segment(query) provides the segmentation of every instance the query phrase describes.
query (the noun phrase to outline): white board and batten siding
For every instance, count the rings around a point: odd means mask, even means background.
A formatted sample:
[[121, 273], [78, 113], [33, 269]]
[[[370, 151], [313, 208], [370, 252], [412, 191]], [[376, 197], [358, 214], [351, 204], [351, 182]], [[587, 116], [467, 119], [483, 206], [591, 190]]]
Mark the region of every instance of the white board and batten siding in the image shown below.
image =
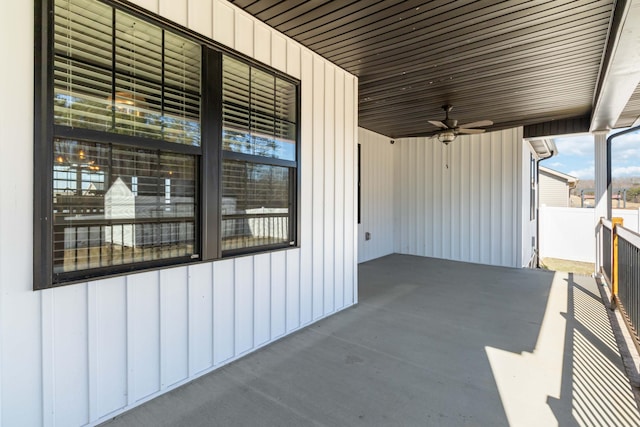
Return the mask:
[[522, 267], [522, 220], [523, 216], [522, 189], [523, 163], [528, 164], [528, 156], [523, 156], [522, 128], [517, 128], [477, 135], [461, 135], [447, 147], [435, 138], [399, 138], [391, 147], [394, 159], [394, 196], [393, 205], [395, 210], [394, 251], [399, 253], [502, 266]]
[[[393, 160], [394, 146], [389, 142], [393, 139], [359, 127], [358, 142], [361, 150], [360, 173], [361, 189], [360, 222], [358, 226], [358, 262], [364, 262], [390, 254], [394, 252], [394, 242], [393, 238], [394, 226], [394, 206], [393, 202], [394, 188]], [[365, 236], [366, 232], [370, 233], [370, 239], [366, 240]]]
[[0, 45], [13, 64], [2, 71], [2, 102], [0, 106], [0, 402], [0, 425], [5, 426], [75, 426], [96, 424], [231, 361], [300, 328], [357, 302], [356, 183], [357, 79], [223, 0], [138, 0], [133, 2], [301, 80], [302, 97], [301, 126], [301, 226], [300, 248], [142, 273], [32, 292], [33, 132], [33, 2], [5, 2], [0, 19]]

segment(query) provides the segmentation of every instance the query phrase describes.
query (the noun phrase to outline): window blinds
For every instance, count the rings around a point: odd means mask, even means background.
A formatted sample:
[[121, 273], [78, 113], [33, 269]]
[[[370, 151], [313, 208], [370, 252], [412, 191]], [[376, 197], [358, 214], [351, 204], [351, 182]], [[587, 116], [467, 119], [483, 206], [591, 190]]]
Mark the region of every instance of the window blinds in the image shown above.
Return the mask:
[[67, 126], [105, 131], [196, 146], [200, 145], [200, 89], [201, 49], [198, 44], [121, 11], [117, 11], [106, 5], [86, 0], [55, 0], [54, 69], [54, 106], [55, 124]]

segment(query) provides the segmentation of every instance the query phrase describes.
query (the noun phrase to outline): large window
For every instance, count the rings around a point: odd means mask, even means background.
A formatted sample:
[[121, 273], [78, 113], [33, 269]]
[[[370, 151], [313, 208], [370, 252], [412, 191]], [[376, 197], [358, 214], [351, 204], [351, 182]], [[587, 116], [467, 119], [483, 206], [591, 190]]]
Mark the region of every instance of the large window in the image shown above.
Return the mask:
[[177, 32], [160, 20], [98, 0], [41, 0], [36, 25], [36, 75], [34, 289], [125, 272], [295, 245], [298, 149], [298, 83], [256, 65], [237, 59], [194, 36]]
[[92, 269], [172, 258], [190, 257], [197, 252], [195, 236], [196, 187], [195, 182], [196, 161], [194, 156], [125, 146], [56, 138], [53, 143], [55, 159], [53, 169], [53, 267], [55, 276], [63, 276], [67, 272], [77, 272]]
[[230, 252], [256, 246], [282, 245], [290, 243], [290, 215], [292, 208], [296, 161], [296, 137], [297, 93], [295, 85], [225, 55], [223, 62], [223, 159], [222, 228], [222, 251]]

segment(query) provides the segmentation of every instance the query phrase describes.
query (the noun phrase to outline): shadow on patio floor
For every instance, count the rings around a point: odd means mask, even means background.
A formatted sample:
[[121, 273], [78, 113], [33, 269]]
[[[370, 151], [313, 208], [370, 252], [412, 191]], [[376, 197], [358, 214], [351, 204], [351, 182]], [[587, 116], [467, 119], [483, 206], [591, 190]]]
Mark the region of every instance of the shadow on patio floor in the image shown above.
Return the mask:
[[107, 426], [305, 426], [362, 426], [395, 425], [411, 426], [590, 425], [640, 425], [639, 417], [594, 280], [567, 274], [486, 266], [410, 256], [392, 255], [363, 264], [359, 268], [359, 305], [317, 323], [240, 360], [158, 398], [111, 421]]

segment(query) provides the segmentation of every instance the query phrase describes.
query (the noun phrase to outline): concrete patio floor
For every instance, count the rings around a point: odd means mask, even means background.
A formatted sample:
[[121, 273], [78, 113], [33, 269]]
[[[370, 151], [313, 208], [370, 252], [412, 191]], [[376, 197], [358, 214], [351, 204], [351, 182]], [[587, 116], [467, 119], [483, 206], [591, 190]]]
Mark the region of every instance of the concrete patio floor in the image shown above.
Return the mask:
[[392, 255], [359, 265], [359, 304], [283, 339], [259, 351], [132, 410], [108, 422], [105, 426], [412, 426], [564, 426], [585, 425], [640, 426], [640, 418], [595, 281], [589, 277], [570, 274], [504, 268], [401, 255]]

